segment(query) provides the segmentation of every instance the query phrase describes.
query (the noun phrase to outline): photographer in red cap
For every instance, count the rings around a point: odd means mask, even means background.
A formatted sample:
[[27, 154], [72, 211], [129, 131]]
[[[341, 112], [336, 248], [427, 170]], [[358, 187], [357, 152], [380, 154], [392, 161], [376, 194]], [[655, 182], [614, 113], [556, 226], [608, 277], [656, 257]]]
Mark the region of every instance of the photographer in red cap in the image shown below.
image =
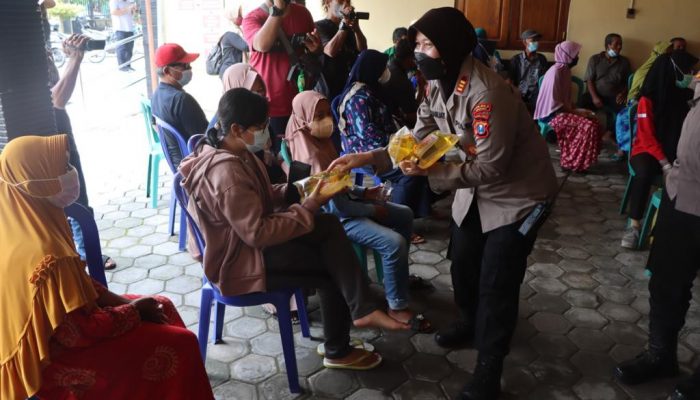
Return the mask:
[[[199, 57], [199, 53], [188, 53], [179, 45], [171, 43], [165, 43], [156, 50], [155, 61], [160, 82], [159, 86], [154, 92], [151, 99], [152, 114], [169, 124], [179, 132], [186, 142], [192, 135], [205, 133], [208, 125], [208, 121], [202, 109], [194, 97], [184, 91], [183, 87], [192, 80], [192, 69], [190, 64]], [[165, 137], [168, 151], [173, 164], [177, 166], [183, 158], [175, 138], [171, 137], [166, 133]]]

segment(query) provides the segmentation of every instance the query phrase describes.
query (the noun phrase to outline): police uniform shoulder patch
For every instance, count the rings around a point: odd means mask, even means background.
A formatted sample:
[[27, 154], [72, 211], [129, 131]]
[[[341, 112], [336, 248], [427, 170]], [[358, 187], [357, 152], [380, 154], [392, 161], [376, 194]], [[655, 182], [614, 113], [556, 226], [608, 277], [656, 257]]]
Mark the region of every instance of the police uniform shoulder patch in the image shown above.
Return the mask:
[[469, 81], [469, 77], [465, 75], [460, 78], [460, 79], [457, 83], [455, 90], [456, 93], [461, 95], [462, 94], [463, 94], [468, 85]]
[[474, 133], [475, 138], [482, 139], [486, 139], [490, 134], [490, 119], [492, 108], [492, 103], [478, 103], [472, 110], [472, 115], [473, 121], [472, 125]]
[[473, 124], [474, 136], [479, 139], [486, 139], [490, 134], [490, 125], [488, 120], [474, 120]]
[[492, 109], [492, 103], [478, 103], [472, 110], [472, 115], [473, 119], [484, 119], [489, 120]]

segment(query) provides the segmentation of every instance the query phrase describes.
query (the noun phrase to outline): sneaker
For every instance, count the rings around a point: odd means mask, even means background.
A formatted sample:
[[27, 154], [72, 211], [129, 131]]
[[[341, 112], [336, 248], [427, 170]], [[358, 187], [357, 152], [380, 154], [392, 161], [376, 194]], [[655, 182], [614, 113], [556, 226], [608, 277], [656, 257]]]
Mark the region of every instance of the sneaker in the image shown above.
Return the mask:
[[636, 228], [629, 226], [626, 230], [622, 238], [621, 243], [621, 247], [629, 249], [635, 249], [638, 247], [638, 243], [640, 234], [640, 230]]

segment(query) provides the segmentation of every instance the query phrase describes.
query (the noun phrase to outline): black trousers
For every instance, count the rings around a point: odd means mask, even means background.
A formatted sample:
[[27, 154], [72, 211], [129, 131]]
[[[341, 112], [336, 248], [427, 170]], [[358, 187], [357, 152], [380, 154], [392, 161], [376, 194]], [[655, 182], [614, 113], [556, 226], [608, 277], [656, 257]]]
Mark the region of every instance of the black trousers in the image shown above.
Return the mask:
[[[124, 44], [117, 46], [116, 50], [117, 60], [121, 70], [130, 67], [130, 64], [128, 64], [123, 66], [121, 65], [131, 60], [133, 53], [134, 42], [131, 41]], [[115, 40], [119, 41], [133, 36], [135, 34], [133, 32], [121, 31], [115, 31]]]
[[630, 163], [635, 174], [631, 181], [629, 197], [629, 217], [636, 220], [640, 220], [643, 216], [647, 205], [652, 184], [662, 173], [658, 160], [648, 153], [641, 153], [630, 158]]
[[650, 332], [657, 337], [666, 342], [675, 343], [679, 332], [685, 323], [685, 317], [689, 307], [692, 295], [691, 290], [700, 265], [700, 217], [679, 211], [674, 208], [674, 204], [664, 192], [658, 215], [656, 225], [654, 229], [654, 237], [647, 266], [653, 272], [649, 283], [650, 299]]
[[327, 214], [320, 214], [315, 219], [315, 227], [312, 232], [283, 244], [269, 247], [264, 250], [264, 256], [267, 278], [267, 286], [270, 290], [293, 287], [318, 289], [325, 340], [326, 358], [343, 358], [353, 349], [349, 346], [349, 333], [352, 320], [361, 318], [378, 309], [379, 304], [369, 288], [369, 283], [361, 270], [358, 260], [341, 224], [337, 217]]
[[270, 117], [269, 130], [271, 138], [272, 144], [272, 150], [274, 154], [278, 154], [280, 150], [280, 144], [281, 140], [285, 137], [286, 129], [290, 116], [285, 116], [281, 117]]
[[[606, 129], [614, 133], [615, 132], [616, 118], [617, 114], [625, 106], [617, 104], [615, 96], [611, 97], [600, 96], [604, 104], [604, 106], [608, 112], [607, 117], [606, 125]], [[588, 109], [594, 112], [598, 110], [593, 101], [590, 92], [586, 92], [582, 95], [578, 106], [582, 108]], [[610, 112], [614, 112], [614, 114], [610, 114]]]
[[455, 301], [466, 323], [471, 324], [475, 327], [475, 346], [480, 355], [504, 358], [509, 352], [511, 339], [517, 323], [520, 287], [527, 267], [527, 257], [531, 252], [535, 239], [522, 236], [518, 231], [521, 221], [495, 229], [486, 233], [482, 232], [481, 223], [478, 207], [475, 200], [461, 226], [454, 225], [450, 244], [451, 270]]

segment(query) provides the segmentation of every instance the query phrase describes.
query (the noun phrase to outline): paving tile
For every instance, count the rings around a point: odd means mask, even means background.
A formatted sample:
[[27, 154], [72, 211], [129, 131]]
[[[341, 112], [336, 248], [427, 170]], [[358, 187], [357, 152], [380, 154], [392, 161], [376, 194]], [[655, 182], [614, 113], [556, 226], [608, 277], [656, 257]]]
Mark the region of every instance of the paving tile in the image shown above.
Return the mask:
[[143, 225], [139, 224], [137, 226], [127, 230], [127, 236], [132, 237], [139, 238], [143, 238], [154, 233], [155, 231], [155, 227], [147, 225]]
[[274, 356], [282, 354], [282, 345], [280, 335], [276, 333], [268, 332], [256, 337], [250, 341], [251, 347], [253, 353], [258, 354], [270, 356]]
[[443, 356], [447, 354], [450, 350], [440, 346], [436, 343], [434, 338], [434, 334], [416, 334], [409, 339], [417, 351], [423, 353]]
[[443, 261], [443, 257], [441, 257], [439, 253], [427, 251], [420, 250], [410, 254], [410, 258], [413, 263], [420, 264], [430, 265], [434, 265], [442, 261]]
[[455, 370], [452, 374], [441, 382], [440, 385], [446, 396], [445, 397], [449, 399], [456, 399], [463, 388], [471, 378], [471, 375], [461, 370]]
[[570, 387], [580, 380], [581, 376], [580, 372], [566, 360], [549, 356], [542, 356], [531, 364], [529, 369], [532, 374], [538, 381], [538, 386], [549, 385], [553, 385], [561, 387], [566, 386]]
[[549, 386], [538, 386], [533, 393], [530, 394], [527, 398], [527, 400], [579, 400], [577, 396], [570, 390], [559, 387]]
[[193, 262], [197, 262], [189, 253], [185, 251], [172, 255], [168, 257], [168, 263], [172, 265], [182, 266], [186, 266], [192, 264]]
[[617, 272], [611, 271], [599, 270], [592, 275], [594, 279], [598, 281], [601, 285], [614, 286], [625, 286], [630, 280]]
[[546, 294], [555, 295], [560, 295], [566, 291], [567, 287], [563, 283], [556, 279], [550, 278], [543, 278], [537, 277], [530, 281], [528, 285], [537, 292]]
[[205, 366], [211, 387], [215, 387], [222, 384], [230, 379], [229, 368], [227, 364], [211, 359], [206, 359]]
[[[298, 394], [294, 394], [289, 391], [288, 380], [286, 374], [278, 374], [258, 385], [258, 399], [273, 400], [295, 400], [304, 397], [304, 393]], [[304, 388], [306, 382], [300, 379], [300, 385]], [[241, 398], [241, 400], [246, 400], [248, 399]]]
[[164, 265], [167, 259], [163, 256], [153, 254], [149, 254], [144, 256], [136, 258], [134, 261], [134, 266], [140, 268], [149, 269], [157, 267]]
[[565, 334], [572, 328], [572, 324], [560, 314], [545, 312], [536, 312], [529, 320], [539, 332], [557, 334]]
[[231, 377], [234, 379], [249, 383], [258, 383], [277, 373], [277, 366], [274, 358], [255, 354], [250, 354], [231, 364]]
[[508, 368], [504, 369], [502, 377], [502, 392], [510, 394], [518, 398], [522, 398], [535, 389], [537, 382], [535, 378], [529, 370], [525, 367], [517, 367], [513, 368]]
[[357, 391], [347, 398], [349, 400], [391, 400], [392, 398], [384, 394], [382, 391], [363, 388]]
[[437, 384], [423, 381], [412, 380], [405, 383], [394, 392], [394, 400], [417, 400], [440, 399], [444, 398], [444, 394]]
[[126, 231], [124, 229], [113, 227], [109, 228], [100, 230], [99, 235], [101, 240], [110, 240], [118, 238], [124, 236]]
[[583, 350], [575, 354], [570, 361], [585, 377], [597, 377], [602, 379], [609, 378], [613, 369], [617, 363], [612, 359], [610, 355], [606, 353], [600, 353]]
[[617, 322], [612, 322], [602, 330], [603, 332], [613, 339], [616, 343], [621, 344], [635, 346], [642, 346], [646, 344], [647, 340], [647, 334], [635, 325], [627, 323]]
[[121, 255], [125, 257], [139, 258], [147, 255], [151, 253], [151, 247], [145, 245], [137, 244], [124, 249], [121, 251]]
[[614, 270], [615, 271], [619, 270], [623, 265], [611, 257], [607, 256], [593, 256], [587, 260], [596, 267], [600, 269]]
[[[316, 349], [308, 348], [300, 346], [295, 346], [295, 356], [297, 365], [298, 375], [302, 377], [308, 377], [323, 369], [323, 357], [317, 354]], [[286, 368], [284, 355], [280, 354], [276, 357], [281, 372], [286, 373]], [[281, 341], [279, 334], [275, 334], [275, 335], [281, 346]], [[280, 352], [281, 353], [281, 347], [280, 348]]]
[[617, 286], [601, 286], [596, 289], [596, 293], [603, 298], [615, 303], [629, 305], [637, 297], [633, 290], [628, 288]]
[[138, 268], [130, 267], [115, 272], [113, 273], [111, 281], [124, 284], [128, 284], [136, 282], [141, 280], [147, 277], [147, 271]]
[[608, 321], [598, 311], [585, 308], [572, 308], [565, 313], [564, 315], [568, 320], [572, 322], [574, 326], [579, 327], [595, 329], [601, 329]]
[[634, 323], [641, 318], [641, 314], [633, 308], [629, 306], [625, 305], [618, 304], [610, 302], [605, 302], [598, 308], [599, 312], [609, 319], [615, 321]]
[[168, 242], [171, 236], [166, 233], [152, 233], [152, 234], [145, 236], [141, 238], [140, 243], [146, 245], [153, 246]]
[[429, 265], [417, 264], [411, 264], [410, 267], [410, 273], [418, 276], [426, 280], [431, 280], [441, 273], [434, 267]]
[[154, 246], [152, 251], [154, 254], [158, 254], [166, 256], [170, 256], [179, 253], [180, 251], [177, 243], [173, 242], [167, 242]]
[[578, 347], [583, 350], [602, 352], [609, 350], [614, 344], [613, 340], [599, 330], [583, 328], [574, 328], [568, 335], [569, 339]]
[[342, 398], [350, 394], [359, 388], [359, 385], [353, 373], [349, 371], [342, 370], [324, 369], [309, 378], [309, 384], [313, 390], [314, 393], [323, 396], [329, 396], [335, 398]]
[[129, 217], [128, 218], [124, 218], [118, 219], [115, 220], [114, 225], [115, 227], [127, 229], [132, 228], [134, 228], [141, 225], [142, 223], [142, 219]]
[[384, 393], [389, 393], [398, 387], [403, 383], [409, 379], [409, 376], [402, 364], [402, 363], [385, 360], [382, 363], [379, 367], [369, 371], [358, 371], [356, 375], [361, 386], [374, 390], [380, 391]]
[[585, 260], [589, 258], [590, 254], [583, 249], [574, 247], [566, 247], [558, 250], [557, 249], [557, 253], [564, 258], [568, 259]]
[[473, 374], [478, 354], [478, 351], [474, 349], [462, 349], [460, 350], [454, 350], [447, 354], [447, 360], [449, 361], [458, 368]]
[[561, 276], [564, 272], [555, 264], [540, 263], [536, 263], [528, 268], [528, 271], [532, 273], [537, 276], [545, 278], [557, 278]]
[[626, 251], [615, 256], [615, 260], [626, 266], [635, 267], [643, 269], [645, 268], [647, 262], [648, 254], [645, 252], [636, 252]]
[[556, 264], [559, 263], [562, 259], [560, 255], [553, 251], [535, 249], [531, 252], [530, 256], [535, 260], [535, 262]]
[[229, 335], [245, 339], [249, 339], [261, 334], [266, 330], [266, 326], [265, 321], [255, 318], [245, 317], [241, 317], [225, 325], [224, 331], [226, 335]]
[[599, 284], [597, 281], [591, 278], [590, 274], [586, 273], [581, 273], [571, 272], [566, 274], [562, 277], [562, 281], [569, 287], [574, 289], [589, 290], [596, 288]]
[[563, 294], [562, 298], [571, 305], [575, 307], [593, 308], [597, 308], [599, 304], [596, 294], [589, 291], [572, 289]]
[[249, 348], [247, 343], [243, 340], [231, 337], [224, 336], [221, 343], [216, 344], [210, 343], [207, 348], [207, 358], [215, 360], [224, 363], [230, 363], [241, 358], [249, 353]]
[[616, 386], [612, 383], [608, 381], [591, 378], [585, 378], [572, 388], [581, 400], [618, 400], [627, 399], [627, 396]]
[[452, 371], [451, 367], [447, 362], [444, 357], [421, 353], [416, 353], [403, 363], [411, 378], [421, 380], [432, 382], [438, 382], [450, 375]]
[[[172, 265], [164, 265], [159, 267], [151, 268], [148, 272], [148, 276], [155, 279], [164, 280], [168, 280], [173, 279], [181, 276], [184, 272], [184, 268]], [[145, 272], [142, 268], [141, 270]]]
[[202, 282], [199, 278], [183, 275], [172, 279], [166, 282], [166, 290], [177, 293], [184, 294], [192, 292], [198, 290], [202, 287]]
[[566, 336], [553, 334], [539, 333], [531, 340], [531, 344], [534, 350], [538, 352], [541, 355], [551, 357], [565, 358], [573, 354], [577, 351], [577, 348]]
[[229, 381], [219, 386], [214, 389], [214, 395], [217, 400], [240, 400], [244, 399], [249, 400], [257, 400], [257, 391], [255, 385], [246, 384], [241, 382]]
[[408, 338], [399, 336], [395, 334], [389, 334], [391, 335], [386, 335], [379, 338], [372, 343], [375, 347], [376, 351], [380, 353], [384, 359], [392, 361], [400, 362], [411, 356], [416, 351]]
[[165, 282], [148, 278], [147, 279], [143, 279], [130, 284], [129, 283], [128, 289], [129, 293], [137, 294], [142, 295], [152, 295], [160, 293], [164, 290], [164, 283]]

